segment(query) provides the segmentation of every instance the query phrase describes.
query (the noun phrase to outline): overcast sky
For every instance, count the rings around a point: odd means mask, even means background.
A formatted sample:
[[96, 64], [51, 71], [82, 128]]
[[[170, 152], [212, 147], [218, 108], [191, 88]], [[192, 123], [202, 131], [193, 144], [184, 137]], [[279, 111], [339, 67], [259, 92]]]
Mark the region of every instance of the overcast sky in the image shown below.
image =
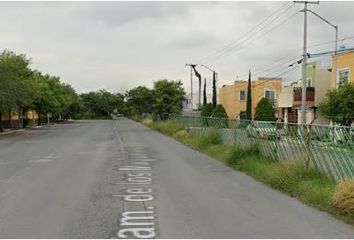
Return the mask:
[[[204, 63], [211, 68], [216, 69], [219, 74], [219, 85], [230, 83], [237, 79], [246, 79], [250, 67], [255, 76], [276, 76], [283, 73], [284, 80], [288, 82], [299, 76], [299, 68], [287, 73], [289, 63], [284, 61], [298, 58], [301, 52], [303, 33], [303, 13], [297, 13], [304, 5], [281, 2], [0, 2], [0, 47], [23, 53], [32, 58], [32, 68], [61, 77], [62, 81], [71, 84], [79, 93], [104, 88], [110, 91], [122, 92], [139, 85], [151, 87], [154, 80], [163, 79], [181, 79], [187, 91], [190, 85], [189, 70], [184, 63]], [[353, 19], [354, 2], [320, 2], [320, 5], [309, 5], [311, 9], [339, 26], [339, 39], [354, 36]], [[309, 14], [308, 33], [308, 46], [334, 41], [334, 29]], [[244, 38], [247, 42], [226, 50], [226, 54], [207, 57], [219, 50], [238, 39], [258, 24], [264, 22], [255, 31]], [[311, 48], [308, 52], [313, 53], [334, 50], [334, 42]], [[354, 38], [339, 42], [347, 47], [353, 47]], [[210, 83], [211, 73], [200, 68], [202, 74]], [[257, 70], [268, 67], [267, 71], [256, 74]], [[279, 9], [272, 18], [265, 19], [277, 9]], [[279, 59], [283, 59], [274, 67], [270, 65]]]

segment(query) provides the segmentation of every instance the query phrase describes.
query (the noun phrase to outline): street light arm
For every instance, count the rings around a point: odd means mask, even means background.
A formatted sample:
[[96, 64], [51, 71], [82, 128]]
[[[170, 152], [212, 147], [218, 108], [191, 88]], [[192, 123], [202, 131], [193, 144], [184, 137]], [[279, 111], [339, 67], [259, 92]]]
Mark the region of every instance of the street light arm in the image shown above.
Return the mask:
[[336, 29], [338, 28], [338, 26], [333, 24], [324, 18], [319, 15], [313, 11], [309, 9], [306, 9], [306, 11], [310, 12], [319, 18], [323, 21], [325, 22]]
[[208, 67], [204, 65], [199, 65], [207, 69], [212, 72], [214, 72], [214, 70], [213, 70]]

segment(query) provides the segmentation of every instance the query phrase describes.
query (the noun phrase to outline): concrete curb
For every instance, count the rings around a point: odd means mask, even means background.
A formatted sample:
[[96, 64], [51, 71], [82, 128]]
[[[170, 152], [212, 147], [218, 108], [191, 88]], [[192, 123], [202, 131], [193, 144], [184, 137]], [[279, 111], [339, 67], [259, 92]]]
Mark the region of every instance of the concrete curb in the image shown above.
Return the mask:
[[18, 132], [22, 132], [27, 130], [25, 129], [16, 129], [18, 130], [13, 130], [2, 132], [0, 132], [0, 136], [3, 136], [13, 134]]

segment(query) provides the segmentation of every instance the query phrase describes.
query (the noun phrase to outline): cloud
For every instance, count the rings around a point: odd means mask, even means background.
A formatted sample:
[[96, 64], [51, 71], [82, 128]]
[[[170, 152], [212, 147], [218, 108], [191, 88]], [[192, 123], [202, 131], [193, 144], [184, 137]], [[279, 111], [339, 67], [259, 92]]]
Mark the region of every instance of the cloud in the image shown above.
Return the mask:
[[[0, 2], [0, 47], [24, 53], [33, 58], [33, 67], [47, 73], [61, 76], [62, 80], [70, 84], [79, 91], [87, 91], [103, 88], [113, 91], [123, 91], [139, 85], [151, 86], [154, 80], [165, 78], [181, 78], [187, 91], [189, 87], [189, 70], [185, 67], [185, 63], [194, 62], [198, 63], [230, 43], [235, 41], [279, 7], [285, 3], [281, 2]], [[234, 81], [237, 75], [241, 77], [246, 76], [249, 68], [257, 69], [265, 66], [284, 56], [295, 57], [301, 54], [303, 27], [302, 12], [298, 15], [268, 34], [255, 41], [250, 41], [217, 58], [210, 58], [207, 65], [218, 71], [220, 84]], [[339, 25], [340, 38], [346, 36], [354, 36], [352, 28], [352, 16], [353, 2], [321, 2], [319, 6], [315, 5], [308, 6], [324, 17]], [[334, 34], [331, 28], [313, 16], [309, 17], [309, 28], [308, 45], [334, 40]], [[278, 22], [283, 20], [303, 7], [296, 3]], [[330, 43], [310, 50], [318, 52], [334, 48]], [[211, 78], [210, 72], [204, 71], [203, 77]], [[264, 29], [275, 27], [276, 22]], [[261, 74], [273, 74], [270, 72]]]

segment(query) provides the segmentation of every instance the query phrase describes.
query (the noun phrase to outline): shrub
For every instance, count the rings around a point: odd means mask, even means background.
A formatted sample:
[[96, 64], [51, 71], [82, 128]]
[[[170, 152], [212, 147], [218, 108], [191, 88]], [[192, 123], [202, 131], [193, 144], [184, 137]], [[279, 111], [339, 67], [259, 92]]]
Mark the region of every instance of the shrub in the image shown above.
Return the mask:
[[208, 119], [212, 114], [214, 107], [211, 103], [210, 103], [206, 104], [206, 105], [202, 107], [201, 112], [201, 116], [203, 117], [202, 122], [202, 126], [207, 126], [205, 127], [209, 126], [209, 122], [207, 121], [210, 119]]
[[201, 108], [201, 116], [204, 117], [210, 117], [214, 109], [214, 106], [210, 103], [209, 103], [205, 105]]
[[211, 116], [215, 118], [228, 118], [228, 116], [224, 108], [221, 104], [218, 104], [213, 110]]
[[275, 121], [275, 112], [271, 103], [267, 98], [262, 98], [258, 103], [255, 110], [255, 115], [254, 120], [263, 121]]
[[223, 106], [219, 104], [214, 109], [211, 115], [212, 118], [210, 122], [210, 126], [216, 127], [219, 128], [227, 128], [228, 126], [228, 115], [227, 115], [225, 110]]
[[177, 132], [174, 134], [174, 137], [179, 138], [177, 139], [184, 138], [185, 138], [189, 136], [189, 133], [185, 130], [181, 130]]
[[142, 122], [143, 124], [148, 126], [153, 122], [152, 119], [146, 118], [142, 120]]
[[332, 198], [332, 202], [335, 208], [341, 212], [347, 214], [354, 215], [354, 179], [348, 179], [350, 180], [346, 180], [338, 182], [335, 188], [334, 194], [333, 194]]

